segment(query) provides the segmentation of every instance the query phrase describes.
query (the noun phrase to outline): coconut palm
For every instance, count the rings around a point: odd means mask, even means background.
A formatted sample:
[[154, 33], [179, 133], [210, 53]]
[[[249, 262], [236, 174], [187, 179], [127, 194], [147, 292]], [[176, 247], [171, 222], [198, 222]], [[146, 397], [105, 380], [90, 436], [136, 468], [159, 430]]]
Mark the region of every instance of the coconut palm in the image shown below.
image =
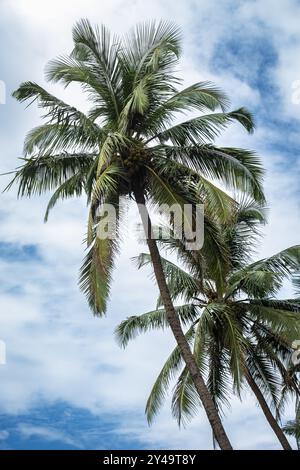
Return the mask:
[[[172, 238], [160, 241], [166, 249], [176, 252], [181, 262], [181, 267], [165, 258], [161, 258], [172, 300], [182, 299], [185, 303], [175, 308], [183, 326], [187, 328], [186, 339], [192, 347], [199, 368], [206, 379], [208, 388], [218, 409], [222, 410], [222, 405], [229, 404], [230, 388], [232, 383], [236, 393], [240, 396], [242, 386], [246, 382], [254, 394], [265, 416], [284, 449], [292, 449], [277, 422], [284, 404], [280, 397], [283, 382], [287, 393], [299, 394], [297, 379], [287, 372], [291, 354], [291, 342], [300, 335], [300, 299], [289, 299], [279, 300], [275, 297], [285, 278], [293, 274], [300, 267], [300, 245], [288, 248], [271, 257], [248, 264], [257, 234], [257, 223], [264, 220], [263, 210], [252, 201], [244, 201], [236, 210], [230, 221], [219, 226], [228, 250], [226, 262], [219, 262], [217, 271], [214, 253], [206, 253], [202, 250], [191, 253], [186, 251], [181, 241]], [[180, 424], [192, 416], [199, 408], [199, 402], [188, 368], [182, 366], [182, 355], [177, 346], [165, 363], [153, 387], [146, 406], [147, 418], [151, 422], [163, 403], [172, 378], [177, 376], [172, 402], [172, 411]], [[116, 332], [118, 341], [124, 346], [139, 333], [167, 327], [165, 308], [158, 308], [152, 312], [130, 317], [120, 324]], [[138, 267], [152, 264], [151, 257], [143, 252], [137, 259]], [[268, 402], [273, 406], [277, 413], [276, 419], [272, 414]], [[159, 298], [158, 307], [162, 304]]]
[[[18, 196], [30, 196], [54, 190], [46, 212], [45, 219], [59, 199], [86, 195], [89, 209], [87, 239], [88, 251], [81, 271], [80, 284], [95, 315], [102, 315], [106, 311], [115, 257], [118, 249], [121, 226], [120, 195], [138, 203], [148, 238], [148, 244], [157, 281], [169, 323], [218, 441], [222, 449], [232, 449], [215, 407], [184, 335], [169, 293], [156, 243], [152, 236], [151, 220], [148, 213], [140, 208], [147, 202], [155, 205], [175, 203], [182, 207], [184, 203], [206, 202], [207, 213], [210, 208], [223, 215], [230, 204], [230, 198], [210, 182], [215, 179], [236, 190], [249, 193], [258, 201], [264, 201], [262, 186], [262, 170], [259, 160], [252, 152], [237, 148], [223, 148], [215, 145], [214, 138], [233, 121], [238, 122], [251, 133], [253, 129], [253, 121], [250, 113], [243, 108], [228, 112], [228, 100], [223, 92], [208, 82], [197, 83], [182, 89], [176, 69], [181, 53], [181, 33], [175, 25], [165, 22], [140, 24], [123, 38], [112, 36], [104, 26], [94, 27], [86, 20], [81, 20], [73, 29], [74, 48], [70, 54], [51, 61], [47, 67], [46, 78], [53, 83], [61, 83], [66, 87], [74, 83], [79, 84], [92, 106], [86, 114], [56, 97], [35, 82], [24, 82], [12, 95], [20, 101], [36, 101], [43, 111], [46, 122], [30, 131], [25, 140], [24, 158], [13, 179], [19, 186]], [[99, 211], [107, 203], [116, 208], [116, 237], [98, 237], [97, 232], [103, 212]], [[214, 239], [214, 224], [206, 217], [207, 238]], [[182, 121], [181, 115], [189, 111], [198, 115]]]

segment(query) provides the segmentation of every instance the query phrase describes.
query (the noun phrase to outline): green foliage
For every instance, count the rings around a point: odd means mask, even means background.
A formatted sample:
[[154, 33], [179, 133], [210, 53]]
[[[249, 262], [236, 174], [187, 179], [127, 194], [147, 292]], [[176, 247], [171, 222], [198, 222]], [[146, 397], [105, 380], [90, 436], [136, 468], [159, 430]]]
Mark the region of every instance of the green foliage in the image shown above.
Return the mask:
[[[288, 394], [298, 395], [300, 391], [296, 376], [290, 367], [292, 341], [300, 336], [300, 299], [278, 299], [274, 296], [286, 278], [295, 279], [300, 270], [300, 246], [294, 246], [268, 258], [251, 263], [251, 251], [259, 233], [259, 226], [265, 222], [265, 212], [262, 206], [250, 198], [242, 198], [240, 205], [232, 205], [230, 215], [224, 223], [220, 218], [216, 228], [225, 249], [224, 257], [219, 257], [219, 268], [215, 269], [215, 259], [209, 247], [193, 253], [186, 251], [183, 241], [173, 238], [171, 229], [169, 239], [160, 239], [160, 244], [166, 251], [176, 253], [180, 262], [180, 267], [166, 258], [161, 259], [170, 294], [174, 301], [185, 300], [184, 310], [190, 305], [195, 314], [181, 317], [183, 327], [190, 327], [193, 333], [190, 339], [200, 371], [206, 378], [207, 386], [217, 407], [221, 412], [224, 406], [229, 406], [229, 398], [232, 388], [239, 396], [245, 384], [245, 372], [251, 376], [280, 419]], [[172, 402], [172, 412], [179, 424], [188, 422], [199, 409], [200, 403], [189, 372], [182, 364], [179, 351], [175, 349], [165, 364], [151, 392], [146, 409], [148, 420], [152, 421], [165, 400], [171, 384], [176, 378]], [[122, 332], [126, 332], [124, 346], [138, 334], [152, 329], [159, 329], [165, 326], [161, 321], [153, 321], [152, 313], [134, 317], [121, 323]], [[152, 265], [150, 255], [143, 253], [134, 260], [139, 268]], [[177, 307], [178, 313], [182, 307]]]
[[[133, 198], [137, 190], [142, 190], [149, 203], [156, 205], [164, 203], [205, 203], [206, 247], [214, 248], [216, 260], [222, 249], [216, 235], [216, 217], [225, 220], [235, 202], [211, 180], [217, 180], [232, 189], [249, 194], [258, 202], [264, 201], [262, 186], [263, 173], [260, 161], [252, 152], [233, 148], [219, 148], [214, 145], [214, 139], [233, 122], [239, 122], [249, 133], [254, 130], [253, 116], [244, 107], [230, 112], [228, 97], [211, 82], [200, 82], [183, 89], [177, 71], [182, 49], [181, 30], [172, 23], [164, 21], [139, 24], [123, 37], [112, 35], [105, 26], [94, 26], [86, 19], [81, 19], [73, 28], [73, 48], [71, 52], [49, 62], [46, 69], [47, 81], [61, 84], [66, 87], [74, 83], [79, 84], [90, 105], [89, 110], [85, 113], [59, 99], [37, 84], [29, 81], [21, 85], [12, 95], [21, 102], [36, 103], [43, 112], [44, 123], [29, 132], [24, 143], [24, 159], [11, 184], [17, 183], [19, 196], [30, 196], [52, 191], [45, 218], [60, 199], [86, 195], [89, 210], [88, 233], [88, 251], [81, 275], [81, 283], [95, 314], [103, 314], [107, 303], [111, 273], [117, 242], [96, 240], [95, 232], [99, 223], [96, 215], [106, 202], [121, 195]], [[188, 112], [197, 112], [197, 117], [181, 119]]]
[[[144, 332], [142, 333], [155, 329], [163, 329], [169, 326], [164, 309], [158, 309], [139, 316], [132, 316], [123, 321], [116, 329], [116, 338], [118, 342], [122, 347], [126, 347], [129, 341], [135, 338], [139, 333]], [[198, 315], [196, 306], [190, 304], [175, 307], [175, 309], [177, 314], [184, 325], [189, 323], [196, 319]]]

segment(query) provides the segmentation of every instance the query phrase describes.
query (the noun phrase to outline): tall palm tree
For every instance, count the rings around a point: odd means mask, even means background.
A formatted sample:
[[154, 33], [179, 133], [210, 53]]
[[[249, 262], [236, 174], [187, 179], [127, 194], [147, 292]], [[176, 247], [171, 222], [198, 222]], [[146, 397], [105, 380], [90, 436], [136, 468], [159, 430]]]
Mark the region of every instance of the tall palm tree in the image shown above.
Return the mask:
[[[51, 61], [47, 67], [46, 76], [49, 81], [62, 83], [66, 87], [73, 83], [79, 84], [92, 104], [87, 115], [51, 94], [36, 83], [24, 82], [12, 95], [20, 101], [36, 101], [43, 110], [46, 123], [33, 129], [26, 138], [24, 148], [25, 157], [13, 180], [19, 184], [19, 196], [28, 196], [54, 190], [48, 206], [45, 218], [59, 199], [86, 195], [89, 209], [87, 241], [88, 250], [81, 272], [81, 286], [95, 315], [102, 315], [106, 310], [115, 256], [119, 241], [119, 237], [102, 239], [97, 236], [100, 209], [107, 203], [115, 205], [117, 213], [116, 231], [121, 230], [120, 224], [119, 195], [125, 196], [144, 206], [146, 202], [156, 205], [163, 203], [177, 203], [182, 207], [187, 201], [192, 203], [208, 201], [207, 207], [212, 206], [221, 213], [228, 206], [230, 198], [211, 183], [211, 177], [234, 189], [249, 193], [259, 201], [264, 201], [262, 186], [262, 170], [259, 160], [251, 151], [235, 148], [219, 148], [214, 143], [214, 138], [233, 121], [239, 122], [251, 133], [254, 126], [251, 115], [245, 108], [227, 112], [228, 99], [218, 88], [207, 82], [198, 83], [179, 90], [180, 80], [175, 72], [181, 53], [181, 33], [175, 25], [165, 22], [140, 24], [122, 39], [111, 35], [105, 27], [92, 27], [88, 20], [80, 20], [73, 29], [74, 48], [70, 54]], [[183, 332], [167, 286], [156, 242], [152, 236], [151, 221], [147, 212], [141, 210], [144, 226], [147, 226], [148, 244], [157, 281], [170, 326], [204, 407], [221, 449], [232, 449], [226, 433]], [[179, 121], [181, 114], [192, 111], [197, 112], [199, 116]], [[206, 230], [213, 240], [214, 226], [206, 218]]]
[[[264, 220], [263, 210], [252, 201], [244, 201], [225, 225], [221, 223], [219, 229], [227, 249], [227, 259], [216, 266], [215, 254], [202, 250], [192, 254], [186, 251], [181, 241], [172, 238], [161, 241], [164, 247], [178, 254], [182, 267], [162, 257], [162, 262], [172, 300], [183, 299], [186, 303], [175, 308], [184, 327], [188, 327], [186, 338], [191, 345], [199, 368], [207, 380], [207, 385], [218, 410], [224, 404], [228, 404], [229, 387], [232, 383], [238, 396], [245, 381], [254, 394], [265, 416], [284, 449], [291, 450], [290, 445], [270, 409], [268, 401], [275, 407], [279, 418], [281, 384], [284, 383], [287, 392], [299, 393], [297, 379], [287, 372], [291, 354], [291, 344], [294, 338], [300, 337], [300, 299], [279, 300], [275, 297], [284, 279], [300, 269], [300, 245], [288, 248], [271, 257], [249, 264], [251, 253], [257, 233], [257, 222]], [[177, 346], [167, 360], [153, 387], [146, 406], [147, 418], [151, 422], [164, 400], [172, 378], [179, 375], [174, 391], [172, 403], [173, 412], [179, 423], [193, 415], [200, 405], [187, 367], [181, 370], [182, 356]], [[157, 308], [156, 310], [139, 316], [132, 316], [121, 323], [116, 331], [119, 342], [124, 346], [139, 333], [167, 326], [165, 308]], [[143, 252], [138, 258], [138, 267], [152, 264], [151, 257]], [[162, 304], [159, 298], [158, 307]]]

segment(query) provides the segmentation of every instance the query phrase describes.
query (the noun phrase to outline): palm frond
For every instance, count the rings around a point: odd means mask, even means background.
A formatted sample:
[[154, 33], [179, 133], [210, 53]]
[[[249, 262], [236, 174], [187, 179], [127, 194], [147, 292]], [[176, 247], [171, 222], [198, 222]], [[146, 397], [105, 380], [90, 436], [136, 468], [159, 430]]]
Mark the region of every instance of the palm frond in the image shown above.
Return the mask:
[[249, 268], [256, 270], [264, 270], [280, 274], [284, 276], [288, 276], [299, 269], [300, 265], [300, 245], [295, 245], [283, 250], [280, 252], [268, 258], [263, 259], [250, 265]]
[[68, 149], [70, 152], [74, 152], [78, 150], [86, 152], [89, 151], [97, 153], [100, 145], [100, 140], [103, 134], [98, 128], [94, 127], [89, 122], [89, 129], [86, 126], [63, 123], [64, 124], [50, 123], [32, 129], [26, 136], [24, 144], [24, 152], [25, 156], [31, 156], [37, 151], [41, 154], [49, 154]]
[[[166, 317], [165, 309], [157, 309], [138, 316], [131, 316], [119, 324], [115, 332], [118, 343], [123, 347], [127, 346], [128, 342], [135, 338], [138, 334], [153, 330], [154, 329], [163, 329], [169, 327], [169, 324]], [[196, 319], [198, 315], [196, 307], [190, 304], [174, 307], [179, 318], [184, 325], [192, 323]]]
[[49, 214], [58, 201], [59, 199], [63, 199], [73, 197], [80, 197], [82, 194], [84, 188], [83, 183], [83, 178], [81, 173], [77, 173], [64, 182], [54, 193], [49, 201], [45, 214], [44, 218], [44, 222], [48, 221]]
[[89, 92], [91, 97], [98, 107], [102, 106], [105, 110], [106, 118], [113, 120], [118, 118], [121, 109], [121, 92], [120, 69], [119, 65], [118, 54], [120, 47], [119, 39], [116, 37], [112, 37], [105, 26], [97, 27], [93, 27], [87, 19], [82, 19], [74, 26], [73, 31], [74, 49], [70, 56], [61, 57], [48, 63], [46, 74], [48, 80], [56, 82], [60, 81], [67, 86], [73, 82], [79, 82], [83, 87], [83, 89]]
[[[74, 107], [69, 105], [63, 101], [51, 94], [46, 90], [44, 88], [33, 82], [24, 82], [19, 87], [12, 95], [14, 97], [19, 101], [24, 102], [31, 99], [29, 105], [36, 101], [37, 101], [38, 107], [45, 110], [44, 118], [48, 118], [50, 124], [57, 124], [63, 130], [65, 125], [67, 130], [70, 126], [79, 126], [83, 135], [87, 136], [87, 132], [89, 135], [89, 139], [96, 141], [97, 137], [100, 141], [102, 134], [101, 128], [90, 120], [85, 114]], [[30, 133], [27, 145], [31, 151], [30, 139]]]
[[149, 71], [155, 71], [166, 72], [175, 64], [181, 53], [181, 31], [174, 23], [166, 21], [154, 22], [156, 21], [150, 21], [139, 24], [130, 31], [124, 39], [125, 47], [121, 52], [123, 66], [135, 71], [134, 75], [133, 86]]
[[248, 303], [240, 303], [238, 306], [248, 312], [250, 316], [253, 320], [257, 320], [265, 323], [271, 327], [273, 332], [280, 333], [284, 337], [285, 335], [286, 341], [292, 340], [292, 338], [298, 338], [300, 335], [300, 317], [299, 313], [292, 310], [284, 310], [277, 307], [276, 304], [270, 305], [264, 305], [257, 301], [253, 302], [251, 301]]
[[167, 146], [159, 147], [164, 149], [167, 158], [177, 161], [196, 171], [201, 173], [204, 177], [212, 180], [216, 179], [222, 182], [229, 188], [237, 190], [252, 196], [257, 201], [261, 203], [265, 202], [262, 186], [263, 170], [260, 161], [254, 153], [243, 149], [231, 148], [219, 148], [212, 145], [204, 144], [205, 145], [179, 146]]
[[186, 366], [183, 371], [180, 375], [175, 386], [172, 398], [172, 413], [174, 417], [178, 422], [179, 426], [187, 424], [198, 411], [202, 405], [191, 378], [189, 371]]
[[293, 276], [292, 281], [295, 288], [296, 294], [299, 298], [300, 296], [300, 274], [298, 273], [297, 273]]
[[[180, 368], [182, 364], [182, 358], [178, 345], [172, 352], [165, 363], [156, 380], [152, 388], [149, 396], [147, 400], [146, 409], [147, 420], [151, 424], [159, 411], [167, 395], [171, 380], [175, 377]], [[192, 341], [194, 334], [194, 329], [192, 325], [185, 335], [188, 342]]]
[[84, 179], [95, 159], [95, 155], [91, 154], [77, 154], [62, 153], [55, 155], [34, 156], [24, 160], [23, 165], [16, 169], [14, 177], [5, 190], [9, 189], [14, 184], [18, 183], [18, 196], [23, 197], [29, 197], [35, 195], [39, 195], [47, 191], [55, 190], [71, 178], [80, 173]]
[[229, 280], [230, 287], [229, 292], [232, 292], [239, 289], [245, 292], [249, 297], [254, 298], [258, 297], [263, 298], [274, 295], [278, 291], [282, 284], [283, 279], [290, 276], [299, 269], [300, 263], [300, 245], [295, 245], [284, 250], [268, 258], [266, 258], [251, 264], [244, 268], [234, 273]]
[[243, 109], [239, 109], [239, 110], [227, 113], [216, 113], [200, 116], [178, 124], [152, 136], [150, 140], [157, 139], [163, 144], [170, 141], [175, 146], [199, 145], [214, 141], [215, 139], [232, 121], [237, 120], [249, 131], [253, 131], [253, 127], [249, 112]]
[[[116, 257], [119, 250], [120, 238], [120, 227], [123, 214], [118, 202], [118, 192], [114, 190], [114, 186], [107, 192], [101, 205], [97, 207], [98, 211], [90, 211], [87, 241], [88, 240], [87, 253], [80, 271], [79, 284], [81, 289], [86, 296], [91, 309], [95, 315], [101, 316], [106, 313], [112, 279], [112, 274]], [[105, 204], [109, 204], [110, 208], [114, 207], [114, 220], [109, 220], [110, 225], [107, 230], [103, 230], [104, 234], [100, 231], [103, 222], [106, 226]], [[100, 210], [104, 207], [104, 213]]]
[[207, 110], [213, 111], [218, 108], [221, 108], [224, 112], [229, 103], [227, 96], [223, 92], [210, 82], [199, 82], [188, 87], [180, 91], [174, 93], [171, 97], [154, 107], [153, 112], [148, 112], [143, 124], [144, 135], [149, 138], [165, 130], [166, 125], [170, 125], [173, 120], [178, 113], [184, 114], [192, 110], [202, 111]]
[[246, 361], [249, 372], [262, 392], [266, 400], [271, 403], [273, 408], [277, 409], [280, 399], [280, 377], [276, 374], [273, 366], [268, 359], [264, 354], [260, 354], [254, 350], [248, 356]]
[[[186, 299], [190, 299], [194, 297], [197, 293], [199, 289], [199, 281], [193, 276], [165, 258], [161, 257], [161, 260], [166, 278], [170, 294], [173, 300], [180, 296]], [[152, 266], [152, 262], [150, 254], [142, 253], [137, 257], [133, 259], [139, 269], [144, 266], [148, 265]]]

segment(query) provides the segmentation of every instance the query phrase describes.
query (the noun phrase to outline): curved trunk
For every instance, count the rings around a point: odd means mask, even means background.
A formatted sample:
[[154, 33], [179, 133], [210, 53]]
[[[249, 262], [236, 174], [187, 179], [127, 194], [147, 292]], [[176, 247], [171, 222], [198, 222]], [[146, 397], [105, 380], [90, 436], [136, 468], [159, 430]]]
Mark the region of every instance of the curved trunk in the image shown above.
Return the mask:
[[167, 284], [164, 273], [158, 248], [155, 240], [152, 234], [151, 221], [145, 205], [145, 199], [143, 193], [135, 192], [135, 198], [138, 205], [144, 229], [146, 236], [155, 275], [165, 310], [167, 319], [177, 343], [184, 361], [190, 373], [194, 384], [207, 415], [209, 421], [216, 439], [219, 445], [222, 450], [232, 450], [231, 444], [227, 436], [217, 410], [198, 367], [195, 359], [191, 351], [182, 329], [180, 321], [174, 308]]
[[256, 397], [261, 408], [266, 418], [277, 437], [282, 446], [283, 450], [292, 450], [292, 448], [278, 423], [274, 417], [258, 386], [248, 370], [246, 370], [246, 379], [251, 389]]

